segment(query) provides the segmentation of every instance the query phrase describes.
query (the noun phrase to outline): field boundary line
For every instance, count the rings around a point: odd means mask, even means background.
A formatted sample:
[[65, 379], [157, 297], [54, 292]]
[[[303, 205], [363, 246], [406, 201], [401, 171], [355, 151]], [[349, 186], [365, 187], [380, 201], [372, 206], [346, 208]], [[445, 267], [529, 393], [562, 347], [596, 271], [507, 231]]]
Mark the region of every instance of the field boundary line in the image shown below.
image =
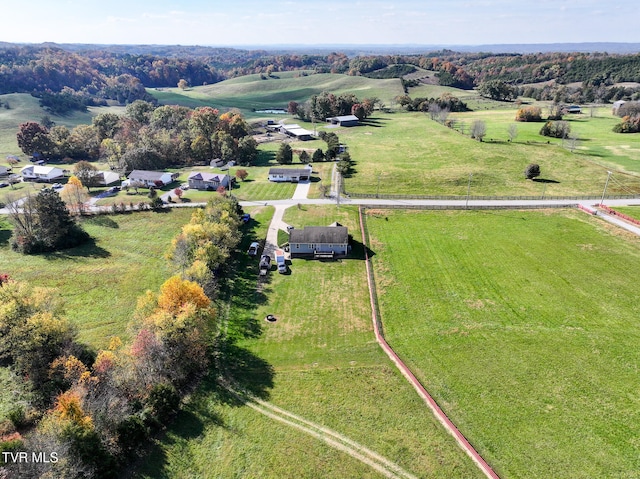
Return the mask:
[[372, 318], [376, 340], [387, 355], [423, 399], [434, 415], [449, 433], [454, 437], [458, 444], [488, 478], [493, 479], [500, 479], [499, 477], [448, 417], [416, 377], [395, 352], [386, 341], [383, 334], [372, 266], [368, 252], [368, 233], [363, 212], [364, 208], [359, 206], [359, 215], [362, 239], [364, 247], [366, 268], [372, 313]]

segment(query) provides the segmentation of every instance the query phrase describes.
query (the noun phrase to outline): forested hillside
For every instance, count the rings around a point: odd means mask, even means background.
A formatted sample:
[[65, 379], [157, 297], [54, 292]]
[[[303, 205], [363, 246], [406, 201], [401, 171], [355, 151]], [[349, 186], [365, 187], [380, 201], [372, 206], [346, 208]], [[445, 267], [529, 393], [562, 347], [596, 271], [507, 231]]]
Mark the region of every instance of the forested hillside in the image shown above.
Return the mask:
[[[620, 99], [637, 99], [639, 89], [615, 85], [624, 82], [640, 82], [640, 55], [615, 55], [604, 53], [555, 53], [519, 54], [463, 53], [446, 50], [421, 54], [401, 55], [370, 55], [350, 57], [344, 53], [316, 54], [290, 53], [275, 54], [259, 50], [252, 51], [228, 48], [169, 46], [95, 46], [88, 45], [60, 46], [54, 44], [34, 45], [15, 45], [3, 44], [0, 48], [0, 94], [26, 92], [40, 98], [43, 106], [57, 113], [104, 103], [109, 99], [125, 105], [139, 99], [153, 101], [144, 88], [174, 87], [180, 83], [184, 87], [215, 83], [228, 78], [257, 73], [271, 75], [275, 72], [305, 69], [323, 73], [338, 73], [379, 78], [401, 77], [409, 73], [414, 76], [407, 88], [422, 81], [414, 73], [417, 68], [432, 71], [439, 85], [471, 89], [489, 81], [498, 81], [529, 89], [519, 92], [526, 96], [563, 101], [608, 101]], [[570, 90], [562, 90], [562, 85], [574, 84]], [[553, 81], [553, 87], [541, 84]]]

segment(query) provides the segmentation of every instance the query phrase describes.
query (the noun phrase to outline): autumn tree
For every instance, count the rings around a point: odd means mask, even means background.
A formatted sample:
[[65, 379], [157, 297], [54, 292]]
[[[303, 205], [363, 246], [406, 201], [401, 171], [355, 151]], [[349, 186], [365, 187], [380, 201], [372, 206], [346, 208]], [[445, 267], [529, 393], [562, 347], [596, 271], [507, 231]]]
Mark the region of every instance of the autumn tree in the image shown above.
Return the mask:
[[85, 192], [82, 184], [78, 177], [74, 176], [71, 176], [60, 193], [62, 199], [72, 213], [80, 215], [83, 214], [86, 208], [85, 204], [89, 199], [89, 195]]
[[95, 166], [87, 161], [82, 160], [75, 164], [73, 169], [75, 177], [81, 182], [81, 186], [86, 187], [89, 193], [91, 187], [98, 186], [97, 169]]
[[540, 107], [530, 106], [519, 108], [516, 114], [515, 120], [523, 122], [534, 122], [541, 121], [542, 117], [542, 112]]
[[186, 90], [188, 87], [189, 86], [187, 81], [184, 79], [180, 79], [178, 82], [177, 87], [181, 89], [182, 90]]
[[39, 394], [40, 400], [46, 402], [52, 390], [49, 374], [50, 365], [56, 358], [73, 349], [76, 333], [71, 324], [62, 317], [62, 303], [51, 289], [33, 287], [26, 283], [8, 280], [0, 288], [0, 362], [12, 365], [16, 372], [28, 379], [34, 389]]
[[27, 122], [19, 125], [19, 130], [17, 134], [17, 141], [18, 145], [23, 152], [28, 155], [32, 155], [36, 152], [48, 157], [53, 145], [48, 135], [49, 133], [48, 129], [36, 122]]
[[249, 174], [246, 169], [237, 169], [235, 173], [236, 178], [240, 179], [241, 181], [245, 181]]

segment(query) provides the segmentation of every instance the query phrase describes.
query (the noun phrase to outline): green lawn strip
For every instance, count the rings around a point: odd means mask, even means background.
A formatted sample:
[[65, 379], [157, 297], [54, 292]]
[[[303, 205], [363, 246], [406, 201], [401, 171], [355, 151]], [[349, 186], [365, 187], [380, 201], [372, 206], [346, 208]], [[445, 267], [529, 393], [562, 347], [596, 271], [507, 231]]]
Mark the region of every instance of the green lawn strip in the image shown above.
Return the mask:
[[[372, 330], [364, 265], [362, 260], [356, 208], [289, 207], [283, 219], [297, 227], [328, 224], [337, 221], [347, 226], [355, 238], [355, 258], [333, 262], [293, 260], [290, 275], [280, 275], [273, 271], [261, 291], [257, 292], [257, 265], [255, 259], [240, 257], [240, 268], [234, 280], [234, 292], [226, 329], [238, 342], [226, 364], [234, 371], [236, 380], [279, 407], [343, 434], [389, 459], [419, 477], [481, 477], [480, 473], [453, 440], [440, 426], [414, 391], [388, 361], [375, 341]], [[320, 441], [246, 407], [238, 407], [211, 382], [207, 382], [156, 449], [138, 477], [373, 477], [383, 477], [371, 468], [330, 448]], [[271, 211], [251, 212], [256, 222], [245, 241], [263, 238], [268, 224], [261, 215]], [[263, 318], [270, 313], [278, 317], [276, 322], [268, 323]]]
[[95, 239], [95, 243], [52, 254], [28, 256], [11, 251], [9, 244], [10, 231], [7, 223], [0, 227], [0, 271], [6, 272], [14, 279], [27, 281], [34, 285], [57, 288], [65, 303], [67, 317], [78, 326], [80, 340], [96, 348], [106, 347], [111, 336], [127, 337], [127, 325], [135, 308], [137, 298], [147, 290], [155, 291], [173, 272], [165, 257], [172, 238], [180, 231], [181, 226], [189, 221], [192, 211], [176, 209], [166, 213], [149, 212], [121, 215], [86, 218], [82, 222], [84, 228]]
[[464, 434], [501, 477], [553, 477], [558, 478], [633, 477], [638, 468], [638, 448], [640, 400], [637, 395], [636, 369], [640, 363], [637, 295], [631, 278], [640, 265], [640, 244], [637, 238], [618, 237], [608, 226], [572, 210], [548, 212], [467, 212], [463, 213], [385, 212], [368, 218], [382, 316], [386, 338]]
[[615, 206], [613, 209], [618, 212], [622, 213], [631, 217], [639, 221], [640, 221], [640, 207], [636, 206], [629, 206], [623, 207], [619, 206]]

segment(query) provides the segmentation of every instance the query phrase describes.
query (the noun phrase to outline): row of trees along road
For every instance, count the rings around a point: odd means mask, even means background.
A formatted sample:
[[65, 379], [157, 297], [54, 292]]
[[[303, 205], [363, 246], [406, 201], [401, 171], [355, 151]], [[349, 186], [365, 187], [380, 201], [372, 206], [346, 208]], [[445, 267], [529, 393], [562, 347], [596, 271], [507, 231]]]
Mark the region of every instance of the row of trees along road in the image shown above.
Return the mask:
[[250, 135], [250, 127], [239, 113], [231, 112], [220, 114], [218, 110], [210, 107], [190, 108], [179, 106], [164, 106], [156, 107], [151, 103], [139, 100], [128, 105], [123, 115], [104, 113], [95, 117], [90, 125], [80, 125], [70, 130], [64, 126], [54, 126], [48, 128], [36, 122], [21, 123], [17, 136], [18, 145], [26, 155], [37, 153], [52, 160], [67, 158], [74, 160], [106, 160], [112, 169], [128, 172], [134, 169], [163, 169], [168, 167], [189, 165], [195, 162], [203, 162], [216, 158], [235, 161], [240, 164], [249, 165], [255, 161], [258, 153], [256, 141]]
[[166, 281], [158, 293], [148, 292], [139, 299], [129, 328], [133, 339], [125, 345], [118, 337], [112, 338], [108, 348], [94, 353], [78, 342], [75, 329], [64, 318], [61, 303], [52, 290], [37, 288], [0, 274], [0, 361], [29, 382], [36, 393], [36, 399], [26, 410], [14, 411], [11, 415], [15, 427], [24, 434], [7, 446], [17, 450], [37, 451], [47, 457], [56, 452], [57, 461], [8, 464], [0, 468], [0, 475], [7, 473], [8, 477], [105, 478], [121, 477], [122, 468], [129, 466], [142, 450], [148, 437], [164, 428], [174, 416], [184, 395], [196, 386], [218, 349], [219, 319], [211, 299], [216, 296], [220, 282], [230, 270], [230, 261], [240, 239], [239, 205], [235, 199], [216, 195], [205, 208], [196, 210], [191, 221], [173, 241], [169, 256], [180, 272]]

